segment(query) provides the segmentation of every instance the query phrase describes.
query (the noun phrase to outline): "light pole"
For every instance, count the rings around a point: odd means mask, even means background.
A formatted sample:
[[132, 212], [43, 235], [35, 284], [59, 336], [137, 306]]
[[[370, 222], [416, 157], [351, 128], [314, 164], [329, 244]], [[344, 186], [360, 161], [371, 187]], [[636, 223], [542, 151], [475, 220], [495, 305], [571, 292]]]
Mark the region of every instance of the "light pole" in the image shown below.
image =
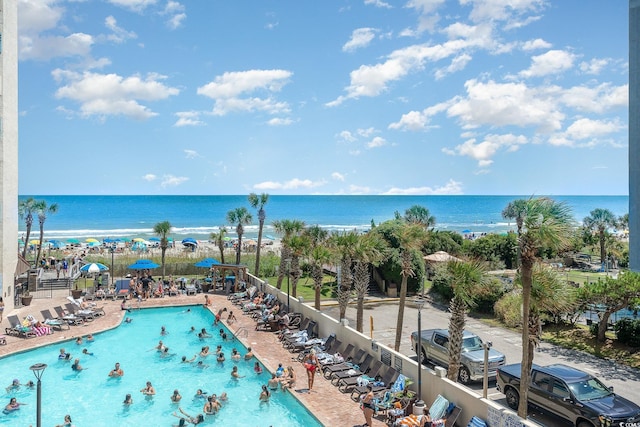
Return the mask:
[[117, 247], [117, 243], [116, 242], [112, 242], [111, 247], [111, 256], [112, 260], [111, 265], [111, 285], [113, 288], [114, 282], [114, 272], [115, 274], [114, 267], [114, 255], [116, 251]]
[[48, 365], [41, 363], [32, 365], [30, 368], [34, 373], [34, 374], [37, 379], [37, 424], [36, 422], [37, 427], [41, 427], [41, 379], [45, 369]]
[[416, 299], [415, 301], [418, 311], [418, 331], [417, 342], [418, 364], [418, 372], [417, 395], [417, 400], [414, 406], [420, 410], [420, 416], [423, 412], [425, 404], [421, 397], [422, 387], [422, 365], [421, 324], [421, 311], [425, 303], [423, 299]]
[[483, 392], [483, 398], [486, 399], [488, 391], [488, 381], [489, 357], [489, 350], [492, 346], [492, 342], [483, 342], [484, 355], [484, 359]]
[[290, 306], [290, 281], [289, 277], [290, 275], [291, 259], [286, 257], [285, 261], [287, 270], [287, 310], [288, 314], [291, 311]]

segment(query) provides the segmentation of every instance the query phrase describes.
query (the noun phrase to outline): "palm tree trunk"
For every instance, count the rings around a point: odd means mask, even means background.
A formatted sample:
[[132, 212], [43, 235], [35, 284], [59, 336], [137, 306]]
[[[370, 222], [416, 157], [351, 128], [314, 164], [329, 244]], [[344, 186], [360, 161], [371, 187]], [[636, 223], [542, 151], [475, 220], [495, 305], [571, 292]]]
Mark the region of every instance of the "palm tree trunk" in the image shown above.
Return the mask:
[[162, 267], [162, 278], [164, 281], [166, 270], [165, 259], [166, 249], [167, 249], [166, 247], [162, 247], [161, 249]]
[[238, 265], [240, 264], [242, 245], [242, 233], [238, 233], [238, 245], [236, 253], [236, 265]]
[[520, 399], [518, 409], [518, 415], [522, 418], [527, 418], [528, 406], [528, 393], [529, 389], [532, 359], [533, 352], [529, 337], [528, 321], [531, 303], [532, 275], [533, 262], [527, 257], [522, 259], [521, 269], [522, 281], [522, 347], [521, 380], [519, 393]]
[[605, 269], [606, 271], [606, 258], [605, 241], [605, 237], [604, 230], [599, 232], [600, 236], [599, 234], [600, 251], [601, 265], [604, 271]]
[[32, 222], [27, 221], [26, 226], [26, 232], [25, 239], [24, 243], [25, 243], [22, 256], [26, 259], [26, 255], [29, 243], [30, 236], [32, 227]]
[[460, 368], [460, 359], [462, 344], [463, 332], [465, 324], [466, 306], [464, 302], [459, 296], [455, 295], [450, 302], [450, 309], [451, 315], [449, 323], [449, 353], [450, 357], [447, 377], [452, 381], [457, 381], [458, 375]]
[[297, 284], [301, 276], [301, 272], [299, 264], [299, 256], [294, 256], [291, 263], [292, 275], [292, 281], [291, 296], [297, 299]]
[[281, 289], [282, 283], [285, 276], [286, 266], [286, 261], [290, 255], [290, 249], [286, 246], [282, 246], [281, 253], [280, 262], [278, 270], [277, 284], [276, 285], [277, 289]]
[[396, 327], [396, 333], [394, 347], [395, 351], [399, 351], [402, 336], [402, 332], [404, 316], [405, 303], [407, 291], [407, 283], [408, 279], [406, 274], [403, 274], [402, 277], [400, 291], [400, 298], [399, 302], [397, 322]]
[[323, 280], [322, 273], [322, 267], [319, 265], [314, 265], [313, 268], [314, 283], [315, 291], [315, 301], [314, 306], [316, 310], [321, 310], [321, 300], [322, 278]]
[[40, 224], [40, 229], [39, 242], [36, 260], [36, 268], [40, 260], [42, 251], [44, 232], [44, 224], [42, 221]]
[[257, 243], [256, 256], [254, 275], [257, 277], [259, 277], [260, 258], [261, 250], [262, 235], [263, 231], [264, 223], [264, 219], [260, 219], [259, 224], [259, 231]]

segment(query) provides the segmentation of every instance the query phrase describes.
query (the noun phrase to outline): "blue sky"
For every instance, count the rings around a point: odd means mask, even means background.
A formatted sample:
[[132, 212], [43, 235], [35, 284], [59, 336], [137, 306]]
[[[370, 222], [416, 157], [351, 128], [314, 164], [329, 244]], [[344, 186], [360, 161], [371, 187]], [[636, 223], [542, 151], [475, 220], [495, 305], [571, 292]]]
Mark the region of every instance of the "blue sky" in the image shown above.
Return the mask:
[[628, 0], [406, 0], [252, 0], [19, 0], [19, 145], [19, 194], [246, 194], [250, 192], [277, 194], [550, 194], [628, 195]]

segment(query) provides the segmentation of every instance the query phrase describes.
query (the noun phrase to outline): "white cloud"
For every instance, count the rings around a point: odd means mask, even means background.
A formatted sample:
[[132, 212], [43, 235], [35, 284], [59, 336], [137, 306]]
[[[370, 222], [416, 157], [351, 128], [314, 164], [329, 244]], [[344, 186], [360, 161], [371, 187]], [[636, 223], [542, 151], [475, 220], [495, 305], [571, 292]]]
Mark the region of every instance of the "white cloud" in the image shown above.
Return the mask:
[[519, 75], [523, 77], [538, 77], [553, 74], [558, 74], [571, 68], [575, 59], [575, 55], [563, 50], [550, 50], [542, 55], [534, 56], [532, 58], [532, 63], [529, 69], [521, 71]]
[[184, 152], [187, 159], [192, 159], [196, 158], [201, 157], [199, 153], [197, 151], [188, 149], [185, 149]]
[[108, 40], [118, 43], [122, 43], [128, 39], [137, 38], [137, 34], [133, 31], [129, 32], [118, 26], [116, 19], [112, 16], [108, 16], [105, 20], [105, 26], [114, 33], [107, 36]]
[[262, 111], [272, 114], [285, 113], [289, 112], [289, 105], [285, 102], [279, 102], [269, 97], [265, 98], [251, 97], [241, 97], [257, 92], [264, 92], [272, 94], [281, 90], [288, 82], [293, 73], [289, 71], [273, 69], [275, 70], [252, 70], [240, 72], [227, 72], [217, 77], [211, 82], [197, 89], [197, 93], [213, 99], [215, 102], [212, 114], [222, 116], [232, 112], [243, 112]]
[[80, 114], [85, 117], [97, 115], [102, 117], [121, 115], [140, 120], [149, 118], [158, 115], [142, 104], [138, 101], [158, 101], [178, 94], [180, 90], [164, 85], [161, 81], [166, 77], [152, 73], [143, 78], [136, 75], [128, 77], [123, 77], [116, 74], [101, 74], [89, 72], [80, 73], [56, 68], [52, 73], [55, 80], [64, 84], [56, 92], [56, 98], [61, 99], [69, 99], [80, 103]]
[[345, 176], [342, 174], [338, 172], [333, 172], [331, 175], [332, 179], [340, 181], [344, 181], [345, 180]]
[[349, 41], [343, 45], [342, 50], [346, 52], [352, 52], [360, 48], [367, 47], [375, 37], [376, 29], [372, 28], [360, 28], [353, 31], [351, 37]]
[[364, 4], [367, 5], [372, 5], [376, 7], [382, 8], [386, 8], [389, 9], [393, 7], [388, 3], [385, 2], [381, 0], [364, 0]]
[[187, 16], [184, 12], [185, 8], [181, 3], [171, 0], [169, 0], [166, 5], [161, 15], [168, 15], [169, 17], [166, 23], [169, 28], [173, 30], [180, 27]]
[[369, 128], [361, 128], [356, 131], [358, 135], [363, 137], [367, 138], [377, 133], [377, 130], [375, 128], [371, 127]]
[[189, 178], [187, 177], [177, 177], [173, 175], [169, 174], [162, 176], [162, 180], [160, 184], [162, 188], [171, 187], [175, 187], [180, 185], [189, 180]]
[[[436, 25], [439, 21], [440, 17], [436, 10], [445, 3], [445, 0], [409, 0], [404, 7], [415, 9], [417, 13], [419, 13], [418, 25], [414, 33], [417, 35], [425, 31], [434, 31]], [[405, 30], [405, 34], [409, 34], [412, 30]]]
[[374, 137], [372, 140], [367, 143], [367, 147], [370, 148], [374, 148], [381, 147], [387, 144], [387, 142], [384, 138], [380, 137]]
[[152, 174], [147, 174], [143, 176], [142, 179], [149, 182], [154, 181], [157, 177], [156, 175]]
[[549, 90], [545, 87], [537, 88], [531, 88], [523, 83], [497, 83], [493, 81], [481, 82], [474, 79], [466, 82], [467, 98], [460, 97], [455, 99], [447, 111], [448, 115], [460, 119], [464, 129], [473, 128], [481, 125], [500, 126], [517, 126], [522, 127], [533, 126], [542, 132], [549, 132], [560, 128], [565, 115], [560, 109], [553, 90]]
[[76, 33], [66, 36], [51, 36], [47, 37], [29, 36], [19, 36], [19, 53], [20, 59], [26, 60], [30, 59], [44, 61], [58, 57], [72, 57], [77, 56], [84, 57], [90, 54], [92, 45], [94, 44], [94, 38], [90, 35], [83, 33]]
[[369, 194], [371, 191], [370, 187], [366, 186], [350, 185], [349, 188], [349, 194], [354, 195], [358, 195]]
[[451, 179], [443, 186], [433, 188], [428, 186], [420, 187], [416, 187], [402, 188], [394, 187], [381, 194], [386, 195], [458, 195], [462, 194], [462, 183]]
[[619, 146], [620, 144], [606, 138], [608, 135], [616, 133], [625, 128], [618, 120], [595, 120], [587, 118], [580, 118], [575, 121], [567, 128], [565, 132], [553, 134], [549, 139], [549, 144], [557, 146], [582, 147], [590, 147], [604, 143], [608, 143], [614, 146]]
[[186, 111], [184, 112], [178, 112], [174, 114], [178, 117], [178, 120], [174, 123], [173, 127], [193, 126], [197, 126], [206, 124], [200, 120], [200, 113], [195, 111]]
[[602, 83], [594, 87], [583, 86], [574, 86], [563, 91], [560, 95], [560, 102], [579, 111], [595, 113], [602, 113], [608, 110], [616, 108], [627, 108], [629, 103], [629, 89], [628, 84], [617, 86], [613, 86], [609, 83]]
[[608, 58], [595, 58], [590, 61], [586, 62], [581, 62], [579, 66], [580, 70], [581, 71], [586, 74], [592, 74], [596, 75], [600, 74], [603, 69], [612, 61]]
[[[475, 22], [484, 21], [504, 21], [511, 22], [526, 13], [541, 11], [547, 4], [547, 0], [514, 0], [510, 1], [498, 0], [460, 0], [460, 5], [472, 5], [472, 10], [469, 16], [471, 20]], [[511, 23], [510, 27], [522, 26]]]
[[271, 118], [267, 123], [268, 125], [273, 126], [287, 126], [292, 124], [293, 120], [289, 118]]
[[18, 28], [20, 34], [37, 34], [43, 31], [52, 29], [56, 27], [64, 12], [63, 8], [58, 6], [58, 0], [19, 0], [18, 5]]
[[388, 127], [390, 129], [417, 131], [426, 129], [428, 126], [432, 117], [437, 114], [448, 109], [452, 102], [443, 102], [445, 103], [440, 103], [425, 109], [421, 112], [417, 111], [412, 111], [403, 115], [398, 122], [391, 123]]
[[551, 48], [551, 44], [542, 39], [538, 38], [539, 39], [530, 40], [522, 44], [522, 49], [525, 51], [535, 50], [540, 49], [547, 49]]
[[337, 136], [341, 141], [346, 142], [353, 142], [357, 141], [357, 139], [350, 131], [346, 130], [340, 132]]
[[463, 70], [466, 67], [467, 63], [471, 61], [472, 57], [465, 53], [457, 56], [452, 60], [450, 66], [436, 70], [435, 75], [436, 80], [439, 80], [452, 73]]
[[259, 183], [254, 185], [253, 188], [259, 190], [288, 190], [307, 189], [314, 188], [325, 185], [327, 182], [323, 180], [319, 181], [314, 181], [307, 179], [301, 179], [295, 178], [288, 181], [283, 182], [267, 181]]
[[444, 148], [441, 150], [447, 154], [465, 156], [470, 157], [478, 161], [478, 167], [485, 168], [494, 162], [490, 159], [501, 149], [505, 149], [508, 151], [516, 151], [520, 145], [526, 144], [528, 141], [526, 137], [522, 135], [505, 134], [503, 135], [490, 134], [485, 136], [483, 141], [478, 142], [474, 137], [457, 146], [453, 149]]

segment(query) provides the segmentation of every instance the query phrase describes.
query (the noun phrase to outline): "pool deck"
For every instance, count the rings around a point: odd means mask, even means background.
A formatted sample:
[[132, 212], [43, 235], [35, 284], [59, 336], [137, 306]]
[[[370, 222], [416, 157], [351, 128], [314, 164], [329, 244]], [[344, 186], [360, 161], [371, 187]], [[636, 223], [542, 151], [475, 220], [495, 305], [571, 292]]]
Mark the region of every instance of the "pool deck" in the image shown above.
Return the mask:
[[[232, 305], [225, 295], [209, 294], [213, 303], [210, 309], [215, 313], [219, 309], [225, 307], [236, 314], [237, 322], [229, 325], [222, 321], [233, 333], [243, 327], [248, 333], [241, 332], [237, 338], [247, 347], [252, 347], [255, 356], [273, 373], [279, 364], [294, 366], [297, 376], [296, 390], [292, 394], [315, 415], [322, 424], [328, 427], [350, 427], [364, 425], [364, 418], [358, 404], [350, 399], [349, 394], [343, 394], [320, 374], [316, 376], [313, 389], [310, 393], [305, 392], [307, 380], [304, 368], [296, 359], [294, 354], [283, 348], [276, 335], [270, 332], [255, 331], [255, 323], [253, 319], [240, 313], [239, 307]], [[0, 346], [0, 356], [31, 349], [40, 346], [68, 340], [117, 327], [121, 322], [125, 313], [120, 308], [121, 301], [96, 300], [98, 307], [102, 307], [106, 314], [80, 326], [72, 326], [71, 329], [45, 336], [28, 339], [6, 336], [7, 345]], [[42, 321], [40, 310], [48, 309], [55, 315], [53, 307], [66, 304], [68, 291], [57, 291], [52, 298], [33, 300], [30, 306], [22, 307], [11, 312], [5, 312], [1, 324], [0, 335], [4, 335], [4, 328], [9, 326], [6, 315], [16, 315], [21, 319], [30, 314]], [[141, 308], [202, 304], [204, 300], [203, 294], [188, 296], [184, 295], [150, 299], [141, 303]], [[374, 419], [373, 426], [386, 426], [382, 420]], [[136, 308], [138, 302], [130, 301], [132, 308]]]

